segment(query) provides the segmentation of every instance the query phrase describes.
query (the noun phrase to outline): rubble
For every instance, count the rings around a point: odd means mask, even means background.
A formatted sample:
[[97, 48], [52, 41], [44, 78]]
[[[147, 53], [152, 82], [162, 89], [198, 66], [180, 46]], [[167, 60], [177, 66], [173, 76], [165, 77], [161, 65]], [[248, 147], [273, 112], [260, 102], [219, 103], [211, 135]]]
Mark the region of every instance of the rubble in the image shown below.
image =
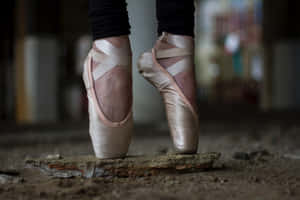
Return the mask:
[[163, 173], [167, 173], [182, 172], [207, 170], [213, 168], [214, 161], [218, 160], [221, 155], [220, 153], [207, 153], [203, 154], [197, 154], [185, 155], [171, 154], [156, 156], [130, 156], [123, 159], [98, 159], [93, 156], [87, 156], [52, 159], [32, 159], [26, 160], [26, 166], [30, 168], [35, 168], [40, 170], [47, 175], [61, 178], [82, 177], [88, 178], [97, 177], [125, 177], [148, 176], [157, 175]]

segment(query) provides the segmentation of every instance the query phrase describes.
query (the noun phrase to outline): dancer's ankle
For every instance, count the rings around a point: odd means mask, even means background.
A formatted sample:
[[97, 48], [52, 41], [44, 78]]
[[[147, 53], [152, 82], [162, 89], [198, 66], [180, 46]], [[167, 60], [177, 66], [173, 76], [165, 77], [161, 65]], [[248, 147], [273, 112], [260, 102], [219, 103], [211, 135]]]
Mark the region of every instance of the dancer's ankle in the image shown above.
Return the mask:
[[[132, 101], [131, 68], [130, 64], [131, 50], [128, 36], [121, 36], [117, 37], [110, 37], [97, 40], [94, 43], [94, 48], [98, 49], [101, 53], [108, 53], [100, 51], [103, 49], [103, 40], [107, 40], [110, 44], [118, 49], [117, 54], [112, 53], [112, 54], [107, 56], [113, 56], [117, 59], [118, 56], [128, 57], [128, 63], [126, 63], [126, 66], [118, 65], [114, 68], [109, 71], [100, 78], [95, 81], [96, 95], [101, 109], [108, 119], [114, 122], [120, 122], [126, 117], [130, 110]], [[93, 63], [92, 69], [95, 70], [99, 67], [97, 63]]]
[[122, 47], [124, 45], [130, 45], [130, 43], [128, 35], [124, 35], [122, 36], [118, 36], [102, 38], [97, 40], [96, 39], [94, 43], [96, 47], [96, 48], [100, 49], [101, 48], [100, 43], [97, 42], [101, 40], [106, 40], [108, 41], [114, 46], [118, 48]]
[[[196, 108], [196, 86], [195, 73], [194, 64], [193, 66], [189, 66], [188, 70], [182, 72], [174, 76], [174, 78], [180, 88], [192, 105]], [[164, 33], [156, 42], [154, 46], [154, 48], [156, 51], [169, 49], [174, 48], [178, 48], [178, 47], [168, 42], [168, 37], [175, 37], [180, 40], [184, 40], [179, 48], [183, 48], [188, 49], [191, 51], [194, 51], [194, 38], [190, 36], [178, 35], [168, 33]], [[173, 65], [181, 60], [185, 58], [185, 56], [175, 56], [177, 57], [164, 58], [158, 59], [158, 63], [163, 67], [167, 69], [169, 67]], [[194, 55], [189, 55], [189, 59], [190, 59], [194, 60]]]

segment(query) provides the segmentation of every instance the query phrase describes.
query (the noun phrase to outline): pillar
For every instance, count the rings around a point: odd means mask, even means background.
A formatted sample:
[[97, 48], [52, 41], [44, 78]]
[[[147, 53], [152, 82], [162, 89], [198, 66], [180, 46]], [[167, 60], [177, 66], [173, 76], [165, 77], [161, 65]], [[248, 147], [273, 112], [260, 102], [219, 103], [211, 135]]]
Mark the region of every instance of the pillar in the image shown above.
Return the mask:
[[59, 51], [57, 37], [56, 35], [59, 24], [57, 19], [58, 13], [58, 1], [20, 0], [16, 2], [16, 27], [15, 50], [16, 80], [16, 87], [17, 93], [16, 98], [16, 118], [18, 123], [24, 123], [53, 122], [57, 120], [57, 78], [58, 76], [57, 71], [59, 63]]

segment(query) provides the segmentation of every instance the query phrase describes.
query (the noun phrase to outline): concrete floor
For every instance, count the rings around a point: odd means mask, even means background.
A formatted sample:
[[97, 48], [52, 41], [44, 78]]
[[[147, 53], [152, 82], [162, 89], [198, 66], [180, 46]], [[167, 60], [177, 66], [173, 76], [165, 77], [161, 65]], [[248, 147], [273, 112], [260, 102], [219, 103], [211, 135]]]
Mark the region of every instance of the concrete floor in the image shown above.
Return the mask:
[[[83, 127], [82, 129], [41, 131], [35, 130], [20, 131], [13, 133], [6, 132], [0, 136], [0, 169], [13, 168], [20, 171], [26, 182], [15, 184], [10, 184], [0, 187], [0, 199], [15, 199], [21, 195], [23, 199], [77, 199], [130, 199], [140, 199], [140, 197], [148, 199], [185, 199], [186, 194], [191, 199], [215, 199], [219, 197], [226, 199], [252, 199], [256, 197], [264, 197], [261, 199], [298, 199], [300, 188], [300, 126], [291, 123], [287, 125], [278, 122], [258, 123], [253, 122], [249, 123], [244, 122], [237, 124], [233, 123], [207, 122], [202, 124], [199, 142], [199, 152], [222, 152], [222, 157], [218, 164], [220, 168], [212, 172], [196, 173], [143, 178], [135, 179], [130, 178], [109, 180], [105, 179], [95, 179], [91, 180], [77, 179], [66, 180], [58, 179], [50, 179], [41, 174], [24, 170], [24, 159], [29, 158], [44, 157], [50, 154], [60, 154], [64, 156], [84, 155], [93, 153], [87, 129]], [[149, 126], [137, 126], [134, 138], [129, 151], [129, 155], [162, 154], [172, 150], [172, 145], [166, 124]], [[271, 156], [265, 161], [238, 160], [232, 157], [237, 152], [249, 153], [265, 149]], [[70, 185], [62, 188], [58, 185]], [[45, 189], [51, 186], [53, 190]]]

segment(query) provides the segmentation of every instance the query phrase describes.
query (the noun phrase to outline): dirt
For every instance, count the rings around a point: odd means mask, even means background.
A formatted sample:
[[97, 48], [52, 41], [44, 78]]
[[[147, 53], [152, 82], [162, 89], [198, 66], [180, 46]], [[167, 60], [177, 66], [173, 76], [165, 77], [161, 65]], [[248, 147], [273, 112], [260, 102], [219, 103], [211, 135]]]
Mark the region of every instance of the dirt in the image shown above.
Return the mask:
[[[248, 124], [240, 126], [233, 125], [227, 126], [212, 124], [202, 125], [202, 132], [199, 142], [199, 152], [221, 152], [223, 157], [215, 164], [214, 169], [207, 171], [187, 173], [172, 173], [154, 176], [117, 178], [113, 177], [95, 178], [88, 179], [84, 178], [60, 178], [50, 177], [36, 170], [24, 168], [24, 160], [30, 158], [43, 158], [50, 154], [59, 154], [63, 157], [93, 154], [87, 131], [35, 132], [27, 132], [15, 134], [6, 134], [0, 135], [0, 175], [6, 171], [18, 172], [9, 175], [16, 176], [17, 180], [0, 185], [0, 199], [31, 199], [86, 199], [90, 200], [111, 199], [141, 199], [145, 200], [152, 199], [203, 199], [207, 200], [214, 199], [252, 199], [276, 200], [291, 199], [300, 199], [300, 127], [293, 125], [283, 128], [275, 123], [271, 124], [258, 125]], [[171, 141], [165, 129], [147, 128], [148, 134], [141, 134], [144, 129], [139, 130], [132, 143], [129, 155], [167, 154], [171, 149]]]

